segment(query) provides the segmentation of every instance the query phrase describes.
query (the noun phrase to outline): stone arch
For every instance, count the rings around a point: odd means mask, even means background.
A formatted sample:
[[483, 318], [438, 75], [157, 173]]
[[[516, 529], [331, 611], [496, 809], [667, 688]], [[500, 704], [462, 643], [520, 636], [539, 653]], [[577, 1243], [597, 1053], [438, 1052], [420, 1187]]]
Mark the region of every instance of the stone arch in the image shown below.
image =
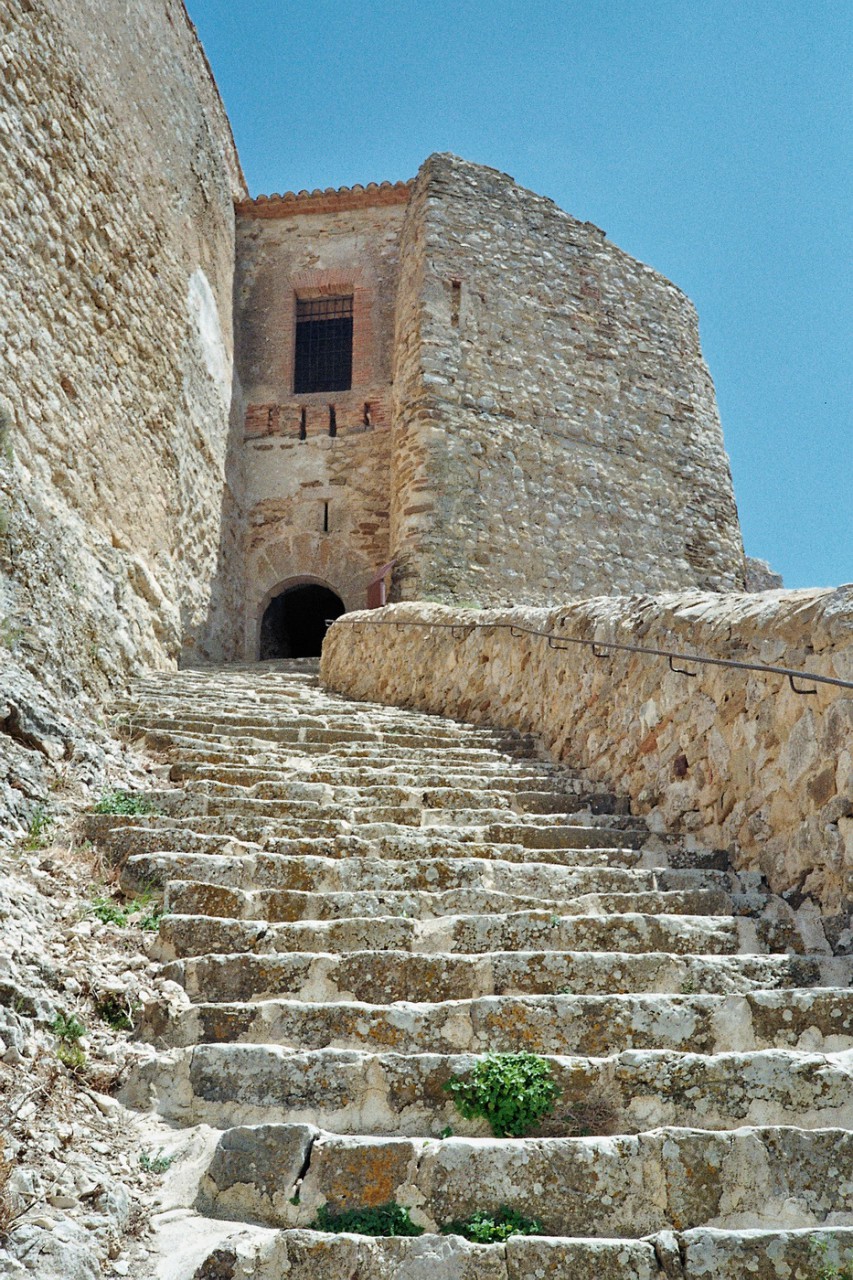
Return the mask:
[[299, 575], [275, 586], [266, 593], [261, 605], [255, 654], [261, 659], [319, 656], [326, 627], [326, 620], [336, 618], [346, 611], [343, 600], [330, 584], [312, 575]]
[[338, 596], [347, 612], [366, 608], [367, 586], [375, 572], [375, 566], [341, 539], [326, 537], [303, 531], [293, 531], [257, 549], [249, 556], [245, 604], [244, 655], [250, 661], [258, 659], [260, 631], [264, 613], [271, 600], [288, 587], [313, 584], [324, 587]]

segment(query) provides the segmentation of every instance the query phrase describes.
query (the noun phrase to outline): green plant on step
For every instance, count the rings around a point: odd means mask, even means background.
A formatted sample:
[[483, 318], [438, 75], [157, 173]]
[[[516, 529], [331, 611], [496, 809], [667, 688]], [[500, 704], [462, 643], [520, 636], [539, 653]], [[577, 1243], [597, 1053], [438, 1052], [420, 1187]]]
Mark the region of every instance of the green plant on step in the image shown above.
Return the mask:
[[145, 931], [157, 932], [162, 914], [162, 908], [153, 890], [145, 890], [143, 893], [123, 902], [103, 895], [96, 895], [90, 902], [88, 912], [103, 923], [114, 925], [121, 928], [133, 925]]
[[441, 1227], [441, 1233], [447, 1235], [451, 1234], [460, 1235], [472, 1242], [484, 1244], [504, 1242], [513, 1235], [543, 1235], [543, 1226], [539, 1220], [527, 1217], [504, 1204], [495, 1212], [478, 1211], [461, 1220], [456, 1220]]
[[535, 1054], [520, 1052], [487, 1055], [477, 1063], [468, 1078], [453, 1076], [443, 1087], [451, 1095], [457, 1108], [466, 1119], [485, 1118], [496, 1137], [523, 1137], [551, 1112], [561, 1090], [551, 1078], [551, 1064]]
[[825, 1240], [813, 1241], [811, 1247], [819, 1268], [813, 1277], [809, 1277], [809, 1280], [853, 1280], [853, 1253], [849, 1253], [846, 1259], [837, 1264], [831, 1263], [828, 1258], [829, 1246], [829, 1241]]
[[63, 1064], [73, 1070], [80, 1068], [85, 1064], [86, 1058], [85, 1052], [79, 1042], [85, 1034], [85, 1027], [75, 1014], [67, 1015], [57, 1012], [49, 1028], [57, 1039], [56, 1056]]
[[321, 1205], [309, 1229], [333, 1233], [347, 1232], [378, 1237], [404, 1236], [415, 1237], [423, 1234], [423, 1229], [411, 1221], [408, 1209], [392, 1201], [379, 1206], [337, 1211], [330, 1209], [328, 1205]]
[[142, 793], [135, 793], [120, 789], [115, 789], [104, 794], [94, 806], [93, 812], [97, 814], [105, 814], [117, 816], [135, 816], [152, 815], [158, 812], [151, 798]]

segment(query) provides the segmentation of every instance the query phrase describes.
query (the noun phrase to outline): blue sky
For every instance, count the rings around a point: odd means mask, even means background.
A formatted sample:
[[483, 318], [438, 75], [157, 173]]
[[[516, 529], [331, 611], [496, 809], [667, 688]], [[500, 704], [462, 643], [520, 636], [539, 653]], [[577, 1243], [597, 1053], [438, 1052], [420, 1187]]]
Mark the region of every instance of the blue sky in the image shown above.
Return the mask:
[[846, 0], [384, 0], [188, 0], [228, 109], [252, 194], [411, 177], [430, 151], [447, 150], [505, 171], [578, 217], [598, 223], [615, 243], [670, 277], [694, 300], [699, 312], [704, 350], [715, 380], [747, 552], [770, 560], [789, 586], [832, 585], [853, 580], [853, 420], [851, 416], [851, 309], [853, 262], [850, 239], [853, 5]]

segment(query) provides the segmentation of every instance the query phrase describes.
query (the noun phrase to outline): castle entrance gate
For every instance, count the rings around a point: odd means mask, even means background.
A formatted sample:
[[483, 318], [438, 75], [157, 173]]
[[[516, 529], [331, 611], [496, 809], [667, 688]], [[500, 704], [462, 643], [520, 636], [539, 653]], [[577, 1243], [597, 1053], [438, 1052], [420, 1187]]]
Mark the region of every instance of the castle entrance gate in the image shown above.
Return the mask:
[[286, 587], [270, 600], [263, 614], [260, 631], [259, 660], [319, 656], [329, 620], [335, 619], [345, 612], [345, 605], [339, 596], [329, 588], [316, 582], [303, 582]]

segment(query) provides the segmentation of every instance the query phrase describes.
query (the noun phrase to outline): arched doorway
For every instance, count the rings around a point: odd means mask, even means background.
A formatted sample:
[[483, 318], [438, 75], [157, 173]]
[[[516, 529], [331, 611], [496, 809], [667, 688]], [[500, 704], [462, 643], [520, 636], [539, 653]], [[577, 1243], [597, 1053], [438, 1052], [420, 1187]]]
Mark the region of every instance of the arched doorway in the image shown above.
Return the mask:
[[320, 656], [323, 640], [327, 629], [326, 620], [336, 618], [345, 612], [344, 603], [334, 591], [318, 583], [300, 583], [284, 589], [270, 600], [263, 614], [260, 632], [259, 660]]

